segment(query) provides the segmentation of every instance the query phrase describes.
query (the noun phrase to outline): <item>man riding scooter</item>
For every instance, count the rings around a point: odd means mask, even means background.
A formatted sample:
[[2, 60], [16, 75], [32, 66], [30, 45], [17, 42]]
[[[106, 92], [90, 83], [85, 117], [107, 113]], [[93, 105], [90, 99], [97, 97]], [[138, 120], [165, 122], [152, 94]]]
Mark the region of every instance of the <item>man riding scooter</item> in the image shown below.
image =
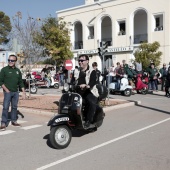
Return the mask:
[[97, 91], [96, 84], [97, 84], [96, 79], [96, 72], [95, 70], [90, 68], [89, 65], [89, 58], [87, 55], [83, 54], [84, 55], [80, 55], [79, 58], [78, 63], [79, 61], [80, 68], [77, 72], [73, 74], [71, 81], [71, 83], [75, 82], [80, 88], [79, 90], [78, 88], [78, 93], [84, 98], [87, 103], [88, 108], [87, 109], [87, 113], [84, 126], [87, 128], [91, 126], [89, 125], [93, 123], [93, 118], [96, 111], [97, 99], [99, 96], [98, 89]]

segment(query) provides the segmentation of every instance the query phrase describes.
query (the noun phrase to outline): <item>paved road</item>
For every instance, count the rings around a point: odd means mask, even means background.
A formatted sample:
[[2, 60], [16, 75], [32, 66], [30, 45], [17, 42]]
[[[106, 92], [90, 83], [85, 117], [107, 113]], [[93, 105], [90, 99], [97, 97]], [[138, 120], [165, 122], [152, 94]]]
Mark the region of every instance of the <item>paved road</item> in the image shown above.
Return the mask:
[[[50, 117], [46, 116], [24, 113], [25, 118], [20, 120], [22, 127], [18, 128], [11, 126], [4, 132], [0, 132], [0, 141], [1, 143], [0, 148], [1, 152], [0, 157], [0, 169], [7, 170], [33, 170], [37, 169], [41, 170], [45, 169], [52, 170], [68, 170], [72, 169], [77, 170], [85, 170], [89, 169], [96, 170], [101, 170], [105, 169], [110, 170], [149, 170], [170, 170], [170, 148], [169, 150], [170, 137], [169, 129], [170, 129], [169, 103], [170, 99], [163, 96], [163, 94], [158, 93], [151, 95], [141, 95], [137, 94], [126, 99], [133, 100], [140, 100], [142, 101], [141, 105], [121, 109], [107, 112], [103, 125], [97, 132], [86, 134], [82, 132], [76, 131], [73, 132], [73, 137], [71, 143], [68, 148], [61, 150], [53, 149], [48, 142], [49, 128], [46, 124]], [[125, 98], [125, 97], [118, 95], [111, 97], [118, 98]]]

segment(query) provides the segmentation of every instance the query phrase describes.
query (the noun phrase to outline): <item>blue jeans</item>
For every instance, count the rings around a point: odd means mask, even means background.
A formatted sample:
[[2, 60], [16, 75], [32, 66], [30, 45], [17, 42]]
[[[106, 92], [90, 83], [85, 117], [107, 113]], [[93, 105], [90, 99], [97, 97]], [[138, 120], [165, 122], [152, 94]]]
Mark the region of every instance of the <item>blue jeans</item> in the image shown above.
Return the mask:
[[50, 78], [45, 78], [45, 82], [46, 80], [48, 82], [47, 87], [50, 87], [51, 83], [52, 82], [48, 79]]
[[16, 122], [17, 120], [17, 109], [19, 97], [19, 92], [8, 92], [10, 93], [4, 92], [4, 96], [3, 107], [2, 115], [1, 119], [2, 118], [1, 122], [2, 124], [6, 124], [8, 119], [8, 113], [10, 104], [11, 102], [11, 120], [12, 122]]
[[60, 85], [63, 86], [64, 82], [64, 75], [62, 74], [60, 74]]
[[150, 83], [150, 88], [153, 90], [158, 90], [157, 79], [153, 79], [155, 80], [151, 80]]

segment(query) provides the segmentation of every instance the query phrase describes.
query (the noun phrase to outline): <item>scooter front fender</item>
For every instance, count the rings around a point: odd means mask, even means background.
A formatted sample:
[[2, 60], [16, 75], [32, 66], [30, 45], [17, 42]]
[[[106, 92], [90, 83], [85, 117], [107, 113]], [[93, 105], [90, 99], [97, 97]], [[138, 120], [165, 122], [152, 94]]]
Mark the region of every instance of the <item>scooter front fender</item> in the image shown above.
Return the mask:
[[68, 114], [59, 114], [57, 115], [56, 115], [50, 119], [50, 120], [47, 125], [47, 126], [51, 126], [64, 125], [64, 124], [67, 125], [69, 124], [70, 118]]

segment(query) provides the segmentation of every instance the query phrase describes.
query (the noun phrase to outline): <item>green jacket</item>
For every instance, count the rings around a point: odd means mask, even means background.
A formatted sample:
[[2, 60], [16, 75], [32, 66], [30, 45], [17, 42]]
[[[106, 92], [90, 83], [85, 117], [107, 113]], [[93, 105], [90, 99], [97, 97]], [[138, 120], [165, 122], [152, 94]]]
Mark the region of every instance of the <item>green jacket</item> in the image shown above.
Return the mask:
[[18, 91], [18, 87], [19, 87], [23, 88], [24, 86], [22, 79], [22, 75], [20, 70], [19, 69], [15, 67], [16, 68], [9, 67], [11, 66], [7, 66], [3, 68], [2, 67], [0, 74], [0, 86], [4, 85], [3, 84], [7, 87], [9, 91], [13, 92], [17, 92]]
[[126, 73], [129, 68], [128, 64], [124, 64], [123, 66]]
[[156, 68], [152, 68], [154, 69], [150, 68], [149, 71], [149, 76], [152, 80], [153, 78], [158, 71]]
[[126, 73], [128, 76], [128, 80], [131, 80], [134, 76], [135, 74], [136, 76], [136, 73], [133, 69], [129, 68], [127, 68]]

